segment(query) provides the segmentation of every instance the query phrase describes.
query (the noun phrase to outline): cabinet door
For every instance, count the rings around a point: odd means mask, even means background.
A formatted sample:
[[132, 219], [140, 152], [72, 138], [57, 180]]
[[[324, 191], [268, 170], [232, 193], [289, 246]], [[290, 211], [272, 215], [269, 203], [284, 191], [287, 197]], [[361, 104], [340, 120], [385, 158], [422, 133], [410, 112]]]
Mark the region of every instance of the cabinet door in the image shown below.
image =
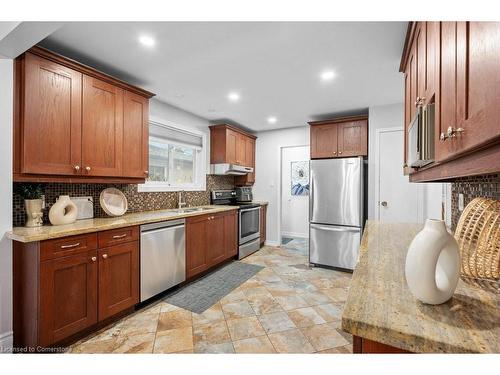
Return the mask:
[[229, 258], [237, 255], [238, 251], [238, 219], [236, 211], [224, 215], [224, 225], [225, 247], [225, 258]]
[[247, 154], [246, 149], [247, 144], [246, 143], [246, 138], [244, 135], [238, 134], [237, 133], [236, 144], [236, 162], [238, 165], [242, 165], [246, 166], [247, 163], [246, 158]]
[[237, 164], [237, 149], [238, 141], [237, 141], [239, 134], [231, 130], [227, 129], [226, 132], [226, 162], [229, 163], [233, 164]]
[[416, 32], [414, 41], [415, 45], [416, 59], [416, 65], [417, 89], [417, 93], [416, 91], [417, 98], [423, 98], [425, 101], [426, 81], [426, 22], [419, 22], [416, 27]]
[[208, 268], [207, 252], [208, 248], [207, 243], [207, 232], [208, 216], [200, 216], [202, 217], [188, 218], [186, 221], [186, 277], [189, 278], [203, 271]]
[[241, 176], [235, 176], [235, 184], [238, 186], [247, 186], [255, 184], [255, 139], [248, 137], [246, 139], [246, 157], [245, 155], [246, 161], [245, 166], [254, 168], [254, 172]]
[[418, 85], [417, 80], [417, 64], [416, 45], [417, 44], [413, 43], [408, 59], [408, 63], [410, 81], [409, 84], [410, 93], [409, 97], [410, 103], [410, 121], [413, 119], [416, 113], [416, 107], [415, 103], [417, 99], [418, 95], [417, 90]]
[[99, 268], [99, 320], [105, 319], [133, 306], [139, 302], [139, 243], [135, 241], [100, 249], [98, 250]]
[[310, 132], [311, 144], [311, 159], [320, 158], [329, 158], [337, 156], [337, 124], [326, 124], [324, 125], [317, 125], [311, 126]]
[[224, 260], [226, 253], [225, 248], [224, 217], [223, 213], [218, 215], [208, 217], [207, 241], [208, 245], [207, 254], [207, 262], [209, 266], [214, 265]]
[[82, 156], [83, 174], [93, 176], [121, 176], [122, 166], [123, 126], [123, 90], [113, 85], [92, 77], [83, 76], [83, 112], [82, 135]]
[[463, 133], [455, 138], [450, 139], [445, 142], [455, 143], [459, 152], [463, 152], [482, 145], [494, 139], [500, 139], [500, 22], [457, 22], [457, 43], [456, 47], [457, 55], [457, 81], [456, 85], [457, 93], [457, 112], [455, 123], [449, 123], [444, 125], [464, 129]]
[[43, 262], [40, 265], [40, 316], [39, 341], [41, 346], [48, 346], [72, 335], [96, 323], [97, 319], [97, 272], [96, 249], [85, 253]]
[[267, 205], [262, 205], [260, 211], [260, 244], [262, 247], [265, 243], [266, 237], [266, 223], [267, 209]]
[[357, 121], [342, 123], [338, 124], [338, 156], [344, 157], [353, 156], [367, 156], [367, 120], [360, 120], [362, 121]]
[[82, 74], [63, 66], [26, 52], [25, 59], [25, 67], [22, 134], [22, 150], [21, 173], [69, 175], [77, 174], [81, 164], [81, 98]]
[[124, 90], [123, 121], [123, 146], [122, 177], [137, 177], [144, 178], [148, 176], [149, 153], [149, 133], [148, 129], [149, 107], [149, 100], [146, 98]]

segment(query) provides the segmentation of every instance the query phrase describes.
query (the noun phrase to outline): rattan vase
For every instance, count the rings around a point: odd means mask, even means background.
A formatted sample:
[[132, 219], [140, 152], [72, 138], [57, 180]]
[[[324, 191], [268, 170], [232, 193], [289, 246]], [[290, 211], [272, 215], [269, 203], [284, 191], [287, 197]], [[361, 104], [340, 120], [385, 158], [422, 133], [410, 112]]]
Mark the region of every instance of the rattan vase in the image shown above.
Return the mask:
[[461, 276], [467, 278], [473, 278], [483, 280], [492, 281], [496, 283], [500, 282], [500, 200], [481, 198], [475, 198], [467, 205], [460, 218], [455, 233], [455, 237], [459, 246], [461, 258]]

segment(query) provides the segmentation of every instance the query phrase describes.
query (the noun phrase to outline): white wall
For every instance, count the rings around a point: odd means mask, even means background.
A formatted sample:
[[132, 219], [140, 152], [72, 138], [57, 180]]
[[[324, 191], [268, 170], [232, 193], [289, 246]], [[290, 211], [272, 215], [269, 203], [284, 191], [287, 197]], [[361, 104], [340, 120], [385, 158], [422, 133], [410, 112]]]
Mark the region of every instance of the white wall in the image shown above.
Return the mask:
[[309, 161], [310, 157], [310, 150], [309, 146], [298, 146], [296, 147], [285, 147], [281, 149], [281, 161], [282, 165], [281, 176], [281, 235], [292, 237], [308, 237], [309, 219], [309, 196], [293, 196], [291, 193], [291, 162], [296, 161]]
[[270, 245], [279, 245], [280, 230], [278, 227], [281, 203], [279, 202], [280, 194], [280, 159], [281, 147], [288, 146], [300, 146], [309, 145], [309, 126], [291, 128], [257, 133], [256, 152], [256, 182], [253, 188], [254, 198], [257, 200], [264, 200], [269, 202], [267, 213], [267, 237], [266, 242]]
[[13, 108], [13, 61], [9, 59], [0, 59], [0, 124], [2, 136], [0, 138], [0, 198], [0, 241], [0, 353], [4, 349], [12, 346], [12, 245], [10, 240], [6, 239], [5, 232], [11, 229], [12, 219], [12, 134], [13, 124], [12, 120]]

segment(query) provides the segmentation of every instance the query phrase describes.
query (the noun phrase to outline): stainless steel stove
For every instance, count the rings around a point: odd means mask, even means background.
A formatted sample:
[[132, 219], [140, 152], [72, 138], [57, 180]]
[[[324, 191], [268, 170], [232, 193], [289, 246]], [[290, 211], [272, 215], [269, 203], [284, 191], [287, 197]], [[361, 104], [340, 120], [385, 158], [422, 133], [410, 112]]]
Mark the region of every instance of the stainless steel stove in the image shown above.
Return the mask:
[[238, 259], [242, 259], [260, 249], [260, 204], [251, 202], [252, 198], [251, 189], [250, 191], [246, 190], [244, 196], [246, 200], [243, 202], [237, 200], [237, 196], [242, 196], [237, 194], [236, 190], [213, 190], [211, 193], [211, 200], [213, 205], [231, 205], [238, 206], [238, 222], [239, 234], [238, 232], [239, 244]]

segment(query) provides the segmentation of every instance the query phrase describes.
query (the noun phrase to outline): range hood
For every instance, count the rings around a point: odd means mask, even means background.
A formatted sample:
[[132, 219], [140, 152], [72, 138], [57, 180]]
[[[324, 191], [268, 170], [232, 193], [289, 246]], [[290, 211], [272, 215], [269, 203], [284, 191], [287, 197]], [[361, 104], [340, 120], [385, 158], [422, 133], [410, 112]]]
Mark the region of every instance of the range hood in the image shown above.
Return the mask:
[[222, 163], [218, 164], [210, 164], [211, 174], [216, 175], [245, 175], [253, 172], [253, 167], [247, 167], [234, 164], [226, 163]]

